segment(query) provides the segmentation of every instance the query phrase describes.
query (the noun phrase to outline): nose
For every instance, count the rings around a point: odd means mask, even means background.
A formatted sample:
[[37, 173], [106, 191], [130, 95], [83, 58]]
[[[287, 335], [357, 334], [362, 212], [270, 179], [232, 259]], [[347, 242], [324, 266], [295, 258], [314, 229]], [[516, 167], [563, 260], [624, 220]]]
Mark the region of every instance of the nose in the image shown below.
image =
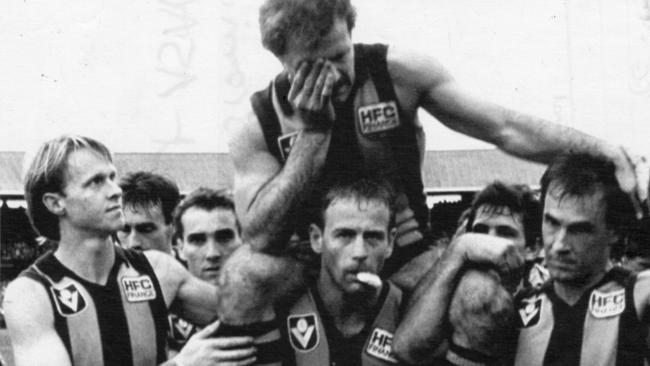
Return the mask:
[[112, 199], [120, 199], [122, 196], [123, 191], [115, 179], [111, 179], [110, 181], [109, 179], [109, 198]]
[[351, 251], [352, 249], [352, 258], [357, 261], [363, 261], [367, 258], [368, 254], [367, 247], [365, 241], [362, 236], [363, 235], [357, 235], [353, 243], [351, 244], [352, 246]]
[[142, 247], [142, 243], [139, 236], [135, 230], [132, 230], [127, 234], [125, 243], [127, 248], [137, 248], [141, 249]]
[[206, 255], [207, 259], [212, 261], [216, 261], [220, 259], [222, 255], [222, 251], [220, 246], [218, 242], [213, 238], [209, 238], [207, 244], [206, 242], [207, 251]]
[[550, 250], [559, 253], [564, 253], [569, 251], [570, 247], [568, 242], [568, 238], [566, 229], [562, 228], [553, 234]]

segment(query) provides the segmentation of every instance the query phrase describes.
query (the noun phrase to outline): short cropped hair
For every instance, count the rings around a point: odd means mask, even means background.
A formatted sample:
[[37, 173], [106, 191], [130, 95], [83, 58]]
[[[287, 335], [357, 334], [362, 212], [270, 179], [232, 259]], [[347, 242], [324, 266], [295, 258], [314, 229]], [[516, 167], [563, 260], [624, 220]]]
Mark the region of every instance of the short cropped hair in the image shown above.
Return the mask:
[[534, 246], [537, 240], [541, 235], [541, 216], [542, 218], [541, 204], [535, 196], [534, 192], [526, 185], [520, 184], [509, 184], [496, 180], [489, 184], [482, 190], [475, 195], [471, 205], [466, 228], [468, 232], [471, 231], [472, 226], [479, 208], [484, 205], [497, 210], [504, 208], [508, 208], [512, 215], [520, 214], [522, 217], [526, 246]]
[[605, 156], [582, 153], [570, 153], [561, 156], [550, 165], [541, 178], [541, 185], [542, 203], [544, 201], [551, 184], [559, 188], [561, 192], [560, 199], [567, 196], [576, 197], [594, 194], [598, 189], [602, 189], [604, 193], [603, 200], [606, 206], [605, 220], [608, 227], [615, 230], [621, 235], [627, 234], [634, 227], [636, 222], [635, 211], [631, 201], [627, 194], [621, 190], [615, 174], [616, 168], [613, 162]]
[[344, 179], [337, 181], [327, 189], [321, 200], [320, 210], [320, 214], [316, 216], [317, 224], [320, 228], [324, 228], [326, 211], [335, 201], [345, 199], [351, 199], [359, 203], [363, 202], [376, 201], [386, 206], [389, 211], [390, 215], [389, 225], [388, 229], [392, 228], [395, 224], [394, 193], [392, 186], [385, 179], [378, 179], [363, 178], [356, 180], [350, 180]]
[[173, 218], [173, 212], [180, 199], [180, 194], [178, 186], [172, 180], [161, 175], [143, 171], [127, 173], [120, 181], [119, 184], [123, 192], [123, 206], [129, 205], [135, 207], [146, 209], [160, 205], [164, 220], [167, 225], [171, 223]]
[[46, 142], [40, 147], [28, 168], [25, 175], [25, 197], [27, 204], [27, 212], [31, 223], [38, 234], [54, 241], [60, 241], [59, 218], [46, 207], [43, 202], [43, 194], [48, 193], [58, 193], [62, 194], [66, 186], [68, 177], [68, 159], [71, 154], [79, 150], [88, 149], [96, 153], [109, 162], [113, 161], [111, 153], [105, 145], [92, 138], [74, 135], [63, 135]]
[[[182, 240], [183, 232], [182, 217], [187, 210], [194, 207], [209, 211], [216, 209], [223, 209], [231, 211], [235, 217], [237, 219], [232, 193], [228, 190], [224, 189], [217, 190], [203, 187], [200, 187], [189, 194], [180, 202], [174, 211], [173, 217], [174, 229], [174, 236]], [[238, 220], [237, 221], [237, 230], [241, 232], [240, 224]]]
[[287, 51], [287, 47], [291, 39], [311, 50], [316, 47], [321, 38], [330, 32], [336, 19], [345, 19], [349, 31], [353, 30], [356, 19], [356, 12], [349, 0], [266, 0], [259, 10], [259, 22], [263, 46], [269, 50], [276, 56], [283, 56]]

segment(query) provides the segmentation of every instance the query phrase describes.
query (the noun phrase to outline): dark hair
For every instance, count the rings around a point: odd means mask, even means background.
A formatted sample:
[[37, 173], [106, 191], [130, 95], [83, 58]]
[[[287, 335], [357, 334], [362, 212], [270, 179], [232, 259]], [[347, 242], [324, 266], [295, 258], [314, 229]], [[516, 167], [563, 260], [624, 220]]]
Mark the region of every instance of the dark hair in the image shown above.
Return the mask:
[[123, 202], [124, 206], [129, 205], [146, 209], [159, 204], [166, 224], [172, 223], [173, 212], [180, 199], [179, 187], [171, 180], [161, 175], [143, 171], [127, 173], [121, 180], [119, 184], [123, 191]]
[[[182, 238], [183, 234], [182, 216], [189, 208], [196, 207], [207, 211], [211, 211], [218, 208], [224, 209], [232, 211], [236, 218], [234, 201], [231, 192], [225, 189], [217, 190], [203, 187], [200, 187], [187, 195], [178, 205], [174, 211], [173, 217], [175, 236], [177, 238]], [[237, 219], [237, 227], [238, 231], [241, 231], [239, 222]]]
[[311, 49], [317, 46], [320, 39], [331, 31], [335, 19], [345, 19], [349, 32], [354, 28], [356, 17], [356, 12], [349, 0], [267, 0], [261, 7], [259, 13], [259, 22], [262, 38], [262, 45], [278, 57], [287, 53], [287, 45], [292, 38], [299, 44]]
[[48, 193], [63, 193], [68, 175], [68, 159], [71, 154], [80, 150], [87, 149], [96, 153], [107, 161], [112, 163], [112, 155], [106, 146], [100, 142], [92, 138], [74, 135], [64, 135], [45, 142], [39, 149], [31, 162], [25, 176], [25, 198], [27, 205], [27, 213], [34, 229], [41, 235], [51, 240], [56, 241], [60, 240], [59, 218], [46, 207], [43, 202], [43, 194]]
[[535, 196], [534, 192], [526, 185], [520, 184], [507, 184], [501, 181], [495, 180], [474, 196], [470, 209], [466, 229], [470, 232], [478, 209], [484, 205], [489, 209], [498, 210], [502, 208], [508, 208], [512, 215], [521, 214], [526, 246], [534, 246], [541, 233], [541, 204]]
[[606, 206], [605, 220], [608, 227], [614, 229], [621, 235], [626, 235], [636, 222], [635, 212], [631, 201], [627, 194], [620, 189], [615, 173], [616, 169], [614, 163], [604, 156], [581, 153], [570, 153], [561, 156], [548, 167], [541, 179], [541, 185], [542, 203], [544, 201], [551, 184], [561, 190], [560, 199], [567, 196], [584, 196], [594, 194], [598, 189], [602, 189], [604, 194], [603, 200]]
[[352, 199], [358, 202], [377, 201], [385, 205], [390, 212], [389, 229], [394, 226], [394, 192], [387, 180], [363, 178], [356, 180], [349, 180], [343, 179], [336, 182], [327, 189], [321, 200], [320, 210], [320, 214], [316, 216], [316, 224], [323, 229], [325, 222], [325, 213], [328, 207], [336, 201], [343, 199]]

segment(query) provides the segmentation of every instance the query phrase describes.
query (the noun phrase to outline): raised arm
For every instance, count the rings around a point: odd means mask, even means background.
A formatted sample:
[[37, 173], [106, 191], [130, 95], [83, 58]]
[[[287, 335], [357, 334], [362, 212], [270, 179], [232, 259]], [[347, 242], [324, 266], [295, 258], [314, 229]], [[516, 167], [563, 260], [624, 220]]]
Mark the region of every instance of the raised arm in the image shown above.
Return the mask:
[[305, 67], [300, 68], [294, 79], [289, 96], [295, 111], [292, 121], [295, 125], [297, 134], [283, 167], [269, 151], [259, 122], [254, 115], [233, 135], [230, 145], [230, 152], [235, 166], [235, 177], [234, 190], [237, 213], [242, 225], [244, 241], [251, 244], [253, 248], [259, 251], [275, 252], [284, 248], [288, 239], [291, 234], [287, 225], [292, 222], [297, 208], [318, 178], [325, 159], [330, 139], [331, 115], [329, 98], [332, 86], [331, 71], [321, 65], [320, 69], [315, 65], [308, 74]]
[[625, 150], [606, 141], [586, 134], [575, 129], [511, 110], [490, 102], [485, 99], [462, 88], [444, 68], [440, 63], [428, 56], [404, 52], [391, 48], [388, 55], [389, 71], [397, 86], [403, 90], [409, 85], [413, 93], [404, 93], [403, 99], [422, 107], [448, 127], [459, 132], [495, 145], [504, 151], [518, 157], [543, 163], [548, 163], [559, 154], [570, 150], [603, 154], [613, 160], [617, 167], [617, 176], [622, 188], [632, 196], [637, 203], [647, 198], [648, 166], [637, 163], [637, 158], [626, 154]]
[[37, 366], [41, 365], [70, 366], [71, 362], [64, 345], [54, 328], [54, 320], [53, 313], [47, 293], [42, 285], [30, 279], [20, 277], [13, 282], [6, 289], [3, 307], [8, 330], [14, 354], [15, 366]]
[[518, 270], [523, 263], [523, 259], [510, 241], [496, 237], [480, 234], [464, 234], [455, 239], [443, 253], [440, 259], [417, 285], [416, 289], [409, 302], [404, 318], [396, 331], [393, 345], [393, 349], [400, 359], [415, 364], [430, 361], [439, 348], [450, 334], [446, 324], [447, 315], [452, 296], [465, 265], [469, 263], [492, 265], [504, 273], [508, 273]]

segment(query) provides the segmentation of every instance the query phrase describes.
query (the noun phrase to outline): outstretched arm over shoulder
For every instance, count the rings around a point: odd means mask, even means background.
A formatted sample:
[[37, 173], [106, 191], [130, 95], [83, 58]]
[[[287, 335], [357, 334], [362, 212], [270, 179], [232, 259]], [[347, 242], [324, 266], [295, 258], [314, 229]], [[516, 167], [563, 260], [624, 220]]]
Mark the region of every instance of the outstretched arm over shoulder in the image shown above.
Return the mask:
[[70, 366], [71, 362], [62, 340], [55, 331], [54, 324], [53, 310], [44, 287], [35, 281], [23, 277], [19, 277], [7, 287], [3, 304], [5, 318], [14, 354], [16, 366], [34, 366], [43, 365]]
[[145, 251], [144, 253], [151, 264], [158, 279], [162, 290], [167, 307], [169, 308], [174, 300], [178, 300], [181, 306], [181, 316], [195, 324], [202, 325], [206, 325], [211, 321], [215, 319], [218, 300], [218, 292], [217, 287], [194, 276], [173, 257], [164, 253], [153, 251]]
[[389, 72], [400, 90], [413, 90], [402, 95], [408, 95], [405, 100], [411, 100], [415, 108], [421, 106], [448, 127], [456, 131], [495, 145], [506, 152], [522, 158], [542, 163], [550, 163], [557, 155], [571, 150], [575, 151], [602, 154], [612, 159], [617, 167], [617, 177], [623, 190], [629, 193], [635, 201], [647, 199], [648, 173], [648, 165], [638, 164], [629, 152], [604, 140], [589, 135], [569, 127], [502, 107], [466, 90], [433, 58], [420, 54], [404, 52], [390, 48], [388, 54]]

